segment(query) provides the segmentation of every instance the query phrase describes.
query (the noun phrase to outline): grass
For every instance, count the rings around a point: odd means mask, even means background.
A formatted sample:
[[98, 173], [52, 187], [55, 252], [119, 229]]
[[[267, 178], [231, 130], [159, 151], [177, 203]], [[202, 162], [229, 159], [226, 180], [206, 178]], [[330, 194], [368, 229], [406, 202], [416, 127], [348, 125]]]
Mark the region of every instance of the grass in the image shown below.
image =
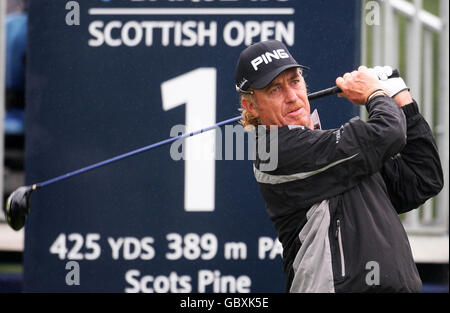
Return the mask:
[[0, 263], [0, 274], [13, 274], [22, 273], [23, 271], [23, 267], [21, 264], [13, 263]]

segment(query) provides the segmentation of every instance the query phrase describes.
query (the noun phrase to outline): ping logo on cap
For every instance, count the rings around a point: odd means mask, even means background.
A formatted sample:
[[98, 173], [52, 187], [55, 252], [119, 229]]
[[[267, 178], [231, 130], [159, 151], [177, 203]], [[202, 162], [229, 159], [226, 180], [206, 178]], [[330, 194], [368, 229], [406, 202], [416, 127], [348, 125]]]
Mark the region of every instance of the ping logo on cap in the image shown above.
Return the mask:
[[279, 60], [280, 59], [289, 58], [289, 54], [283, 49], [276, 49], [278, 50], [273, 50], [273, 52], [266, 52], [257, 57], [251, 61], [251, 65], [252, 65], [255, 71], [258, 71], [258, 66], [264, 62], [265, 64], [269, 64], [270, 63], [275, 59]]

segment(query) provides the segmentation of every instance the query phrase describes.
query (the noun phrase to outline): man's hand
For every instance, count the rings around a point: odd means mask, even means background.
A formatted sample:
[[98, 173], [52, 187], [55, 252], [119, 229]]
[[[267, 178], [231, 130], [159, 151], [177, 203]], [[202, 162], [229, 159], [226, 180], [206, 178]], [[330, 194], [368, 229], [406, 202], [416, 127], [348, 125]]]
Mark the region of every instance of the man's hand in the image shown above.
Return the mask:
[[390, 97], [394, 97], [402, 91], [410, 89], [406, 85], [404, 81], [401, 77], [396, 77], [388, 78], [392, 75], [393, 69], [389, 66], [375, 66], [374, 68], [370, 68], [369, 71], [374, 73], [378, 78], [383, 86], [383, 89], [387, 92]]
[[368, 70], [372, 72], [377, 76], [381, 83], [385, 92], [397, 102], [398, 106], [403, 106], [413, 102], [412, 98], [409, 92], [409, 88], [406, 85], [403, 79], [400, 77], [387, 78], [392, 74], [392, 68], [389, 66], [377, 66]]
[[370, 71], [367, 67], [363, 66], [359, 66], [358, 71], [354, 71], [351, 73], [347, 73], [342, 76], [344, 77], [338, 77], [336, 80], [336, 84], [342, 91], [341, 93], [337, 93], [339, 97], [345, 97], [354, 104], [363, 105], [366, 103], [368, 97], [375, 91], [379, 89], [383, 90], [383, 86], [379, 80], [378, 76], [374, 71]]

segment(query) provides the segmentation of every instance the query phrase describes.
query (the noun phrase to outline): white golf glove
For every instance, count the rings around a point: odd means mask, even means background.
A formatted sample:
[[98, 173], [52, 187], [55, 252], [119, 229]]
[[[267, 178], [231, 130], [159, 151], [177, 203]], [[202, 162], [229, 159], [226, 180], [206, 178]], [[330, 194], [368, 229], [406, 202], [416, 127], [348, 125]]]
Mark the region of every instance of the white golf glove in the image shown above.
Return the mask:
[[372, 73], [372, 75], [377, 76], [381, 83], [385, 92], [392, 98], [399, 93], [404, 90], [409, 90], [404, 81], [401, 77], [395, 77], [389, 78], [393, 72], [392, 68], [389, 66], [377, 66], [368, 70]]

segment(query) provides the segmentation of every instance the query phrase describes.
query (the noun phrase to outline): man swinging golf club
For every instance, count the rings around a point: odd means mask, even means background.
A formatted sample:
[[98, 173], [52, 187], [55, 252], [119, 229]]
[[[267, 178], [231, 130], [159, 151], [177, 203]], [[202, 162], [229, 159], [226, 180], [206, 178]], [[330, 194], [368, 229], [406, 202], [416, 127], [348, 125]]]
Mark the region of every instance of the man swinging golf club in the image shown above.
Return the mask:
[[[395, 76], [390, 68], [360, 69], [335, 80], [343, 95], [355, 104], [365, 104], [370, 116], [367, 124], [355, 118], [337, 130], [312, 130], [316, 125], [310, 115], [309, 99], [336, 93], [336, 87], [307, 95], [305, 83], [301, 74], [302, 67], [291, 56], [284, 45], [276, 41], [268, 41], [251, 46], [242, 53], [236, 71], [236, 89], [242, 93], [242, 121], [243, 125], [275, 125], [279, 127], [278, 168], [269, 172], [264, 172], [261, 159], [257, 158], [255, 164], [255, 175], [267, 204], [267, 210], [279, 233], [279, 238], [283, 244], [285, 270], [288, 276], [288, 290], [295, 292], [390, 291], [419, 291], [421, 285], [405, 233], [397, 215], [415, 208], [442, 189], [442, 172], [435, 144], [429, 127], [421, 116], [402, 79], [387, 77]], [[197, 131], [158, 142], [30, 186], [21, 187], [11, 194], [4, 208], [9, 225], [16, 230], [23, 228], [29, 210], [31, 192], [46, 186], [186, 137], [192, 136], [241, 119], [240, 115]], [[367, 280], [367, 265], [379, 265], [379, 279]]]
[[306, 85], [301, 72], [305, 67], [297, 63], [282, 43], [277, 41], [265, 41], [250, 46], [242, 52], [237, 63], [235, 74], [236, 89], [241, 93], [242, 126], [266, 126], [257, 128], [257, 136], [264, 134], [265, 140], [270, 141], [270, 125], [278, 125], [278, 165], [275, 170], [265, 171], [262, 165], [269, 160], [262, 161], [258, 154], [254, 163], [254, 174], [266, 203], [269, 217], [273, 221], [283, 248], [284, 270], [287, 276], [287, 292], [421, 292], [421, 281], [411, 251], [407, 236], [398, 215], [416, 208], [438, 193], [443, 188], [443, 175], [437, 148], [428, 124], [420, 114], [418, 108], [402, 78], [388, 78], [393, 70], [388, 67], [367, 68], [362, 66], [357, 70], [336, 79], [336, 84], [341, 90], [339, 96], [366, 107], [369, 117], [367, 123], [355, 117], [337, 129], [326, 130], [316, 129], [311, 117]]

